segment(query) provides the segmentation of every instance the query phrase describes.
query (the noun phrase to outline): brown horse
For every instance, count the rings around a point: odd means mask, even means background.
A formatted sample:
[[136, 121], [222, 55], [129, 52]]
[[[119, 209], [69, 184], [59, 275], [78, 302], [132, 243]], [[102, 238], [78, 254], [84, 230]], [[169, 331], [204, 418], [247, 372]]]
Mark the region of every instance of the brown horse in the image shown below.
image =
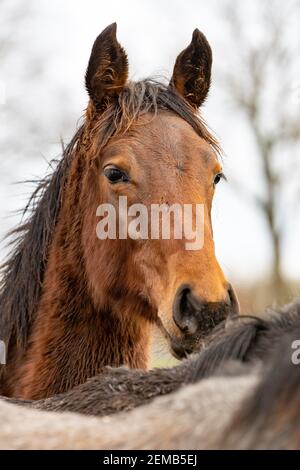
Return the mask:
[[[229, 314], [238, 312], [237, 300], [215, 257], [210, 213], [215, 186], [222, 175], [218, 154], [218, 145], [196, 111], [206, 98], [210, 84], [212, 58], [210, 46], [203, 34], [195, 30], [190, 45], [177, 57], [171, 82], [168, 86], [148, 80], [134, 83], [127, 81], [128, 67], [126, 54], [116, 39], [116, 25], [112, 24], [95, 40], [86, 75], [86, 85], [90, 99], [83, 124], [66, 150], [54, 173], [40, 185], [33, 197], [33, 210], [30, 218], [18, 231], [17, 246], [3, 269], [0, 303], [1, 308], [0, 335], [7, 345], [7, 365], [2, 367], [0, 382], [1, 394], [36, 399], [63, 392], [93, 376], [105, 365], [117, 366], [125, 364], [132, 368], [147, 368], [151, 324], [159, 324], [169, 341], [173, 353], [181, 357], [194, 349], [198, 340]], [[184, 238], [157, 239], [153, 240], [124, 238], [98, 240], [96, 229], [99, 221], [96, 215], [99, 204], [109, 203], [118, 210], [119, 196], [127, 196], [128, 204], [143, 203], [148, 209], [153, 204], [204, 204], [204, 247], [196, 251], [186, 250]]]

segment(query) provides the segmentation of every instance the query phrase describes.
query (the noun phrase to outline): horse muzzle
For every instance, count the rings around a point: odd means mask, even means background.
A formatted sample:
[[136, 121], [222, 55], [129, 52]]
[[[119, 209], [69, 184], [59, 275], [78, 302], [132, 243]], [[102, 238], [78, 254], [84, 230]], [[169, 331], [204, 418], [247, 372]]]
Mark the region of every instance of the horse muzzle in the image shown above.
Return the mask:
[[160, 320], [160, 329], [163, 330], [164, 335], [168, 340], [170, 346], [171, 352], [177, 359], [181, 359], [198, 350], [204, 340], [212, 331], [216, 327], [227, 318], [235, 316], [239, 314], [239, 304], [235, 293], [231, 285], [228, 286], [226, 298], [222, 301], [216, 302], [207, 302], [196, 296], [191, 287], [187, 284], [183, 284], [177, 291], [173, 304], [173, 320], [180, 335], [168, 333]]

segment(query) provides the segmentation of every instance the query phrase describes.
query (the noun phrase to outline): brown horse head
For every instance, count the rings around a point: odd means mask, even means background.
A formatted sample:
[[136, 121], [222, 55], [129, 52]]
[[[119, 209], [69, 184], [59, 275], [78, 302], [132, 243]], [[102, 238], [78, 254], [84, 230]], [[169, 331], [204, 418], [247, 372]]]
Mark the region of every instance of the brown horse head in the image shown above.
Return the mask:
[[171, 82], [166, 85], [150, 80], [129, 83], [127, 57], [116, 38], [116, 24], [105, 29], [95, 41], [86, 74], [86, 85], [90, 99], [83, 124], [67, 148], [54, 173], [41, 182], [33, 197], [33, 211], [30, 219], [17, 231], [16, 248], [3, 269], [0, 287], [0, 332], [7, 345], [7, 365], [0, 372], [0, 389], [3, 394], [35, 398], [40, 398], [64, 391], [96, 374], [106, 365], [119, 366], [123, 364], [136, 368], [147, 368], [151, 324], [158, 324], [168, 339], [174, 354], [180, 357], [195, 349], [198, 340], [228, 315], [238, 311], [237, 300], [215, 257], [211, 219], [211, 207], [216, 184], [223, 175], [218, 155], [218, 144], [209, 132], [197, 112], [207, 95], [210, 83], [212, 57], [210, 47], [204, 35], [195, 29], [191, 43], [177, 58]]
[[[218, 155], [218, 145], [197, 114], [197, 109], [206, 98], [210, 84], [212, 57], [211, 49], [204, 35], [195, 29], [191, 43], [177, 58], [169, 87], [149, 81], [134, 83], [127, 82], [128, 67], [126, 54], [116, 39], [116, 24], [103, 31], [94, 44], [86, 76], [86, 85], [91, 99], [87, 115], [89, 137], [86, 157], [92, 162], [86, 192], [86, 219], [84, 230], [88, 274], [96, 301], [102, 306], [118, 307], [119, 315], [128, 315], [136, 322], [135, 313], [159, 324], [170, 341], [174, 354], [181, 355], [193, 348], [198, 338], [205, 334], [230, 313], [237, 313], [238, 305], [232, 288], [226, 279], [215, 256], [211, 218], [211, 208], [216, 185], [223, 175]], [[201, 206], [203, 246], [187, 249], [188, 242], [185, 235], [176, 239], [172, 229], [168, 237], [159, 236], [153, 237], [153, 217], [159, 205], [161, 210], [160, 223], [168, 222], [174, 230], [176, 208], [183, 223], [185, 207], [192, 206], [191, 223], [197, 230], [197, 206]], [[114, 218], [104, 220], [114, 234], [113, 238], [96, 239], [95, 214], [99, 203], [108, 203], [115, 208]], [[127, 228], [139, 226], [134, 238], [120, 232], [121, 198], [131, 209]], [[134, 209], [139, 221], [132, 220]], [[117, 229], [108, 225], [117, 224]], [[101, 267], [101, 282], [98, 276]]]

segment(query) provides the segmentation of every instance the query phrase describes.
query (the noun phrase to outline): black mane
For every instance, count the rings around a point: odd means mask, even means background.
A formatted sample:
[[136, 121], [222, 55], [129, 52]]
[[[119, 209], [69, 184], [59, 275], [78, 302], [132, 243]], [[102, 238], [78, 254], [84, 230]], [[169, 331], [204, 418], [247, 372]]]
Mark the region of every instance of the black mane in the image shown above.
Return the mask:
[[80, 128], [64, 151], [62, 159], [58, 162], [54, 172], [38, 182], [37, 186], [23, 212], [27, 217], [26, 221], [8, 234], [12, 239], [11, 244], [11, 253], [7, 260], [1, 267], [0, 296], [0, 330], [1, 338], [8, 345], [11, 339], [20, 347], [26, 343], [34, 315], [40, 296], [46, 264], [48, 248], [51, 241], [61, 205], [63, 187], [73, 153], [82, 131]]

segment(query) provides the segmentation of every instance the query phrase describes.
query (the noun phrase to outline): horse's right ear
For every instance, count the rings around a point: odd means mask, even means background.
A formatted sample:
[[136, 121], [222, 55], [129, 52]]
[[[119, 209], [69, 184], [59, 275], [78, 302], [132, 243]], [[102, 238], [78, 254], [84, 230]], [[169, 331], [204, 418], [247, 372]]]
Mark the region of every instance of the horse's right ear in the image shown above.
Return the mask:
[[128, 75], [128, 63], [126, 53], [117, 40], [116, 35], [117, 24], [113, 23], [104, 30], [97, 38], [93, 46], [85, 78], [86, 87], [90, 97], [96, 108], [100, 109], [107, 100], [117, 94], [123, 88], [126, 83]]

